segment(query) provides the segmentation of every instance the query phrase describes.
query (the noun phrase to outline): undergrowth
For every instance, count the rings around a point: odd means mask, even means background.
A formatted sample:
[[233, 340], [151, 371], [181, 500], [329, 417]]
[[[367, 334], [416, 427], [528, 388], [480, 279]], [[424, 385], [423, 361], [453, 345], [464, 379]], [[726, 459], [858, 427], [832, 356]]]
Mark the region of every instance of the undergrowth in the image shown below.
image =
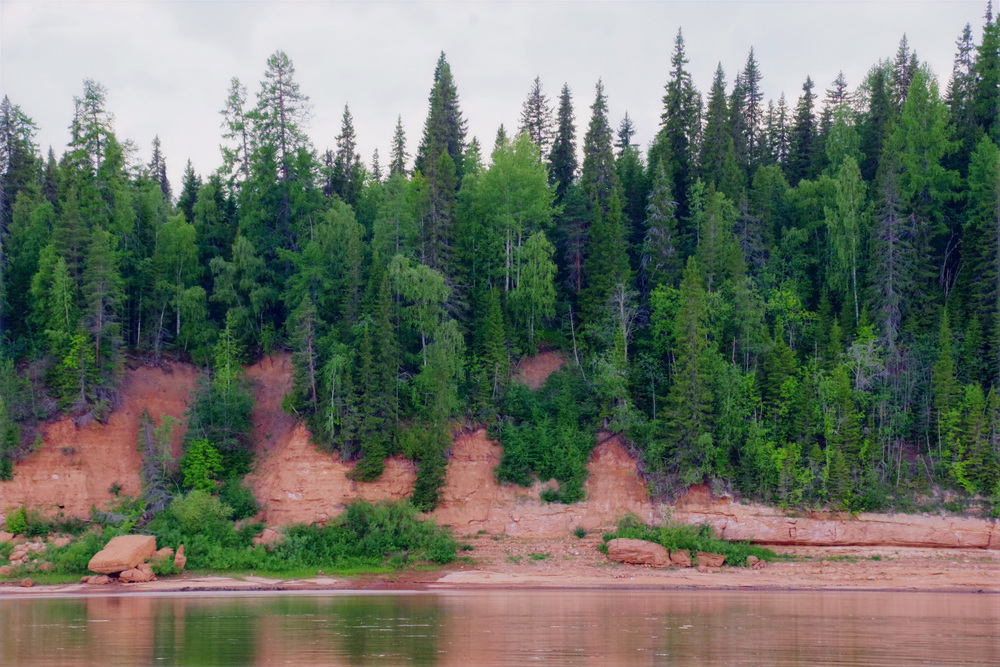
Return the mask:
[[659, 526], [649, 526], [633, 515], [629, 515], [619, 520], [616, 532], [604, 533], [603, 538], [605, 543], [615, 538], [624, 538], [639, 539], [657, 543], [672, 551], [681, 550], [691, 551], [694, 560], [697, 551], [702, 551], [726, 555], [726, 564], [734, 566], [747, 566], [747, 556], [754, 556], [761, 560], [770, 561], [778, 560], [779, 556], [771, 550], [742, 541], [729, 541], [716, 537], [711, 526], [704, 524], [699, 526], [670, 524]]
[[547, 489], [542, 495], [542, 500], [549, 502], [574, 503], [584, 499], [583, 487], [587, 472], [586, 463], [595, 441], [591, 425], [596, 410], [591, 393], [580, 375], [571, 371], [561, 371], [551, 375], [543, 388], [536, 393], [521, 385], [512, 385], [504, 400], [501, 419], [496, 431], [504, 451], [495, 473], [498, 480], [527, 487], [536, 478], [543, 481], [553, 479], [558, 481], [559, 489]]

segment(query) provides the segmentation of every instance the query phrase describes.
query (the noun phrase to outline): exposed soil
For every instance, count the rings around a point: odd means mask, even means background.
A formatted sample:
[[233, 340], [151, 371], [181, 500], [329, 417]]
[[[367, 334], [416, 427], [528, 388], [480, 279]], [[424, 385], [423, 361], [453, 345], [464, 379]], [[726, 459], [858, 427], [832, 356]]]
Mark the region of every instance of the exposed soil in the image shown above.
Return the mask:
[[537, 390], [543, 386], [550, 375], [560, 369], [565, 364], [565, 359], [561, 353], [552, 351], [545, 351], [533, 356], [524, 358], [519, 362], [513, 379], [533, 390]]
[[89, 517], [91, 506], [101, 507], [115, 499], [109, 490], [114, 485], [120, 485], [120, 493], [135, 496], [139, 493], [141, 458], [136, 446], [140, 415], [146, 409], [159, 425], [163, 416], [168, 415], [178, 420], [173, 436], [174, 453], [179, 455], [184, 428], [183, 419], [189, 397], [198, 377], [198, 371], [190, 365], [164, 363], [158, 366], [144, 366], [127, 371], [119, 393], [120, 403], [105, 425], [95, 422], [78, 428], [70, 418], [42, 426], [43, 443], [39, 449], [15, 464], [13, 481], [0, 482], [0, 513], [25, 503], [49, 515], [62, 513], [68, 516]]

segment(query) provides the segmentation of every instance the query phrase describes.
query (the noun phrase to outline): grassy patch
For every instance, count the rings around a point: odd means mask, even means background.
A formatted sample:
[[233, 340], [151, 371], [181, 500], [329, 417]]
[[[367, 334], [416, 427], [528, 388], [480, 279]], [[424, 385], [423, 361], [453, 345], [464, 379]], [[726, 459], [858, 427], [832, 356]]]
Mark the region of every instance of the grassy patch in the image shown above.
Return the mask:
[[726, 555], [726, 564], [734, 566], [746, 566], [748, 556], [754, 556], [761, 560], [770, 561], [778, 560], [779, 556], [769, 549], [745, 542], [730, 541], [715, 537], [712, 527], [706, 524], [699, 526], [669, 524], [657, 527], [644, 524], [636, 516], [628, 516], [618, 521], [618, 530], [613, 533], [604, 533], [604, 543], [616, 537], [638, 539], [658, 543], [670, 550], [687, 550], [693, 552], [702, 551]]
[[533, 552], [529, 554], [531, 559], [534, 561], [542, 561], [550, 557], [551, 554], [547, 552]]

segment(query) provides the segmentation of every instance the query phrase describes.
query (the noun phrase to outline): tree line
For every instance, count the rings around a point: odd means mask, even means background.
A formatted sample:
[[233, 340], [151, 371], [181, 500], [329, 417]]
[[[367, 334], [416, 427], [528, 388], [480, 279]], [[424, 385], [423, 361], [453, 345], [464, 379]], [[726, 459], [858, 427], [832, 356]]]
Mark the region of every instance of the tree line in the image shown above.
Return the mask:
[[[1000, 499], [1000, 29], [989, 8], [979, 44], [968, 24], [958, 38], [953, 71], [945, 90], [905, 40], [851, 89], [841, 73], [821, 98], [808, 76], [793, 108], [784, 96], [766, 102], [754, 49], [730, 84], [720, 63], [706, 96], [691, 81], [682, 33], [676, 35], [657, 136], [644, 150], [632, 143], [635, 127], [627, 113], [614, 130], [602, 81], [596, 83], [587, 126], [578, 128], [572, 92], [566, 84], [551, 102], [537, 77], [531, 85], [515, 132], [500, 126], [489, 152], [467, 130], [452, 69], [442, 53], [434, 71], [426, 120], [412, 162], [403, 121], [398, 119], [387, 161], [361, 159], [348, 105], [334, 147], [319, 152], [305, 131], [310, 105], [284, 52], [271, 55], [254, 99], [236, 78], [224, 95], [221, 165], [203, 178], [188, 164], [175, 196], [157, 137], [148, 163], [116, 135], [103, 86], [88, 79], [75, 103], [70, 142], [61, 156], [40, 154], [31, 117], [5, 97], [0, 108], [0, 474], [30, 446], [36, 421], [58, 414], [103, 421], [111, 412], [127, 355], [185, 358], [210, 369], [191, 410], [193, 459], [246, 469], [248, 406], [239, 362], [279, 349], [291, 350], [296, 380], [284, 408], [307, 422], [317, 444], [358, 462], [356, 477], [375, 480], [389, 454], [402, 453], [420, 462], [415, 504], [434, 506], [455, 422], [491, 424], [507, 449], [500, 476], [527, 484], [533, 475], [554, 476], [564, 484], [553, 499], [577, 500], [595, 427], [623, 433], [642, 454], [645, 472], [659, 493], [689, 483], [713, 483], [768, 501], [830, 504], [851, 509], [902, 506], [934, 487]], [[570, 362], [537, 397], [510, 382], [515, 362], [541, 348], [561, 349]]]

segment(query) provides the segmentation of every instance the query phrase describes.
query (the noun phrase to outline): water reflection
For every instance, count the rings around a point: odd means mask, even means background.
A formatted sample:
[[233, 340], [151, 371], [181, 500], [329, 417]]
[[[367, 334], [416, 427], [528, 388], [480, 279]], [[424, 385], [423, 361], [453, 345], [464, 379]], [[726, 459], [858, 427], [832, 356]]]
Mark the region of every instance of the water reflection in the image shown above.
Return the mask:
[[993, 595], [916, 593], [823, 592], [623, 591], [505, 591], [359, 595], [120, 596], [59, 599], [5, 597], [0, 604], [0, 663], [15, 665], [123, 665], [146, 664], [210, 665], [341, 664], [345, 665], [650, 664], [896, 665], [910, 662], [1000, 665], [1000, 597]]

